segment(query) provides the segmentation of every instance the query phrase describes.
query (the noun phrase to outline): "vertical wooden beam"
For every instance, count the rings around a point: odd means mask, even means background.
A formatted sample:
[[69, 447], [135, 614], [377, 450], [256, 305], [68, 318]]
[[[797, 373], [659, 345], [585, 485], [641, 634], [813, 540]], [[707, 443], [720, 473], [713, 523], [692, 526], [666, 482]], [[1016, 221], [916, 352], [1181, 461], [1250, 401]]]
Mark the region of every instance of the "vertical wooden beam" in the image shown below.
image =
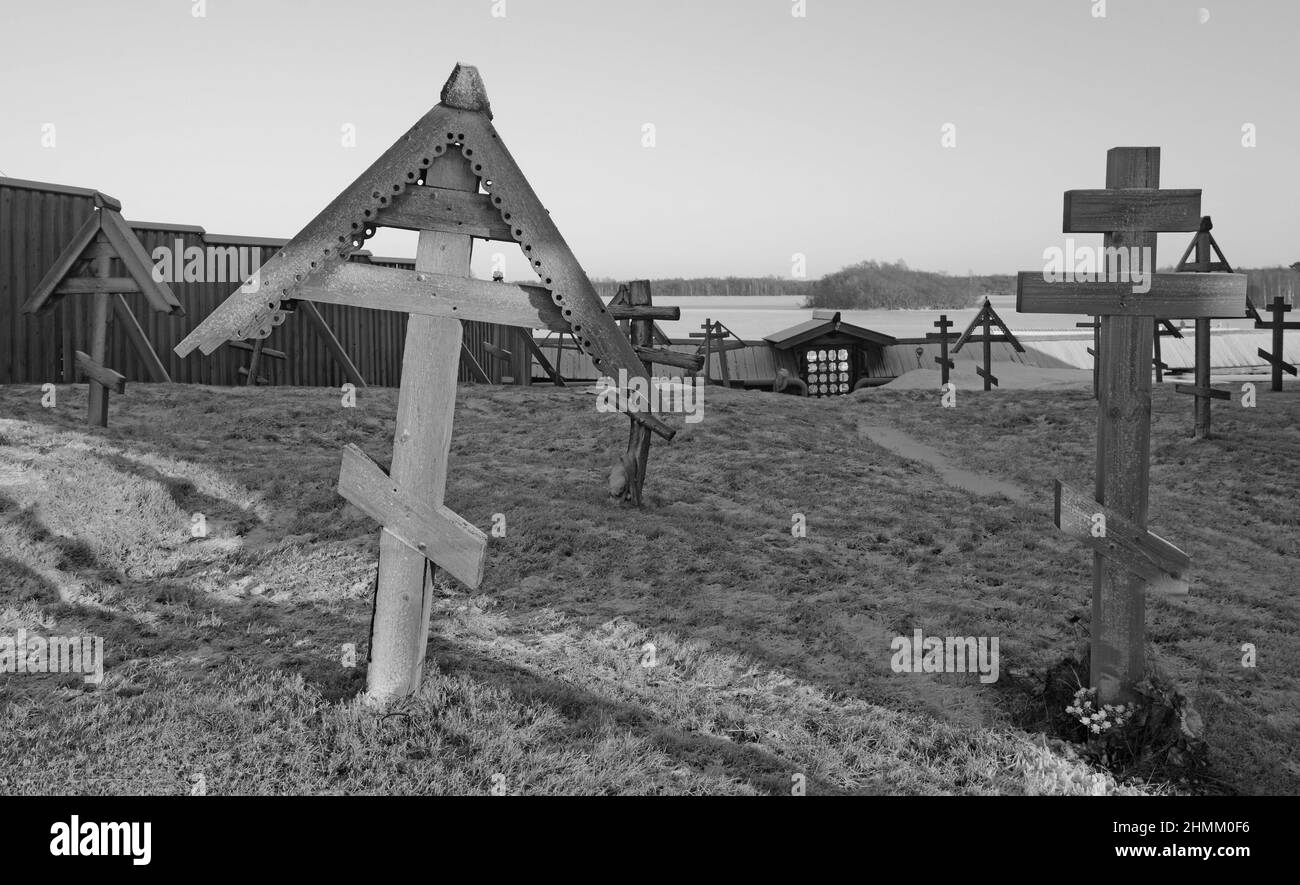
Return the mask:
[[1155, 381], [1158, 383], [1163, 383], [1163, 368], [1161, 348], [1161, 332], [1160, 325], [1158, 322], [1153, 325], [1154, 331], [1153, 346], [1154, 352], [1153, 361], [1155, 369]]
[[306, 300], [295, 301], [296, 309], [306, 317], [350, 382], [358, 388], [367, 388], [364, 378], [314, 303]]
[[[106, 360], [108, 334], [111, 314], [112, 294], [102, 292], [92, 295], [90, 356], [99, 366], [105, 366]], [[108, 419], [109, 389], [92, 378], [89, 382], [88, 424], [107, 427]], [[102, 279], [110, 277], [111, 259], [108, 254], [101, 254], [93, 260], [94, 276]]]
[[247, 386], [256, 386], [256, 379], [265, 340], [264, 338], [256, 338], [253, 344], [244, 384]]
[[1285, 363], [1284, 348], [1285, 315], [1283, 298], [1280, 292], [1275, 294], [1270, 306], [1273, 315], [1272, 332], [1272, 349], [1273, 359], [1272, 364], [1271, 389], [1276, 392], [1283, 391], [1283, 367]]
[[[649, 428], [631, 419], [628, 452], [635, 467], [632, 475], [627, 477], [628, 487], [626, 497], [639, 508], [642, 502], [642, 493], [648, 462], [652, 432]], [[631, 341], [634, 346], [653, 347], [653, 319], [635, 319], [630, 322]], [[640, 280], [631, 282], [626, 299], [631, 306], [650, 306], [652, 302], [649, 280]], [[643, 363], [652, 385], [654, 376], [654, 367], [643, 359]], [[649, 394], [655, 396], [653, 388]]]
[[[1209, 318], [1195, 318], [1195, 386], [1204, 391], [1209, 391], [1211, 380], [1211, 339]], [[1209, 439], [1211, 432], [1211, 408], [1212, 398], [1208, 395], [1198, 394], [1195, 399], [1194, 414], [1194, 438]]]
[[[461, 321], [410, 314], [404, 348], [391, 479], [407, 496], [436, 507], [443, 502], [454, 413], [459, 361], [463, 342]], [[380, 704], [417, 691], [422, 679], [433, 589], [433, 567], [423, 553], [411, 549], [385, 528], [381, 536], [379, 568], [367, 679], [367, 694], [371, 702]], [[415, 270], [468, 276], [473, 239], [466, 235], [422, 231], [419, 236]], [[478, 181], [467, 161], [457, 162], [459, 155], [451, 151], [428, 171], [427, 185], [472, 192], [478, 191]]]
[[[1096, 499], [1144, 531], [1147, 526], [1152, 372], [1151, 365], [1154, 319], [1150, 317], [1100, 316], [1099, 321], [1099, 364]], [[1131, 686], [1142, 679], [1144, 671], [1145, 581], [1114, 562], [1094, 553], [1094, 582], [1091, 617], [1091, 681], [1101, 703], [1116, 703], [1131, 697]], [[1159, 188], [1160, 155], [1159, 148], [1114, 148], [1107, 153], [1106, 188]], [[1142, 269], [1149, 274], [1155, 271], [1156, 233], [1142, 231], [1106, 233], [1105, 247], [1150, 248], [1150, 264]]]
[[[566, 386], [563, 378], [557, 369], [551, 365], [544, 353], [534, 340], [530, 329], [520, 329], [520, 333], [523, 341], [529, 353], [537, 358], [539, 364], [551, 379], [554, 385], [558, 387]], [[528, 371], [531, 376], [531, 366]]]
[[983, 314], [983, 357], [984, 367], [983, 388], [986, 392], [992, 390], [991, 357], [991, 320], [987, 308], [988, 303], [986, 299], [986, 309]]
[[704, 326], [705, 337], [704, 339], [705, 347], [704, 376], [706, 386], [710, 384], [712, 341], [712, 319], [707, 317]]
[[123, 295], [114, 294], [114, 313], [139, 357], [149, 373], [151, 380], [157, 383], [172, 383], [170, 375]]

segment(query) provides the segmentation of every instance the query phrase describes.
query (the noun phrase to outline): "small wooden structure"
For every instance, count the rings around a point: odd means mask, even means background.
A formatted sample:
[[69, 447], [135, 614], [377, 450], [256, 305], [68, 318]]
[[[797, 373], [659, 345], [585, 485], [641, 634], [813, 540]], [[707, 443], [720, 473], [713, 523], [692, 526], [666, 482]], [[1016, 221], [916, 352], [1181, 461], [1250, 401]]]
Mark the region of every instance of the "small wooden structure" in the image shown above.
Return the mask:
[[[209, 353], [232, 338], [263, 338], [282, 321], [284, 298], [358, 305], [409, 314], [391, 469], [386, 471], [355, 446], [345, 447], [339, 481], [339, 493], [383, 525], [367, 680], [369, 700], [380, 704], [417, 691], [422, 678], [436, 565], [473, 589], [482, 581], [486, 543], [485, 534], [443, 505], [464, 319], [571, 333], [604, 376], [647, 376], [633, 345], [625, 338], [494, 127], [487, 96], [476, 68], [457, 64], [436, 105], [260, 269], [261, 291], [240, 287], [175, 349], [183, 356], [197, 348]], [[470, 256], [473, 237], [518, 243], [540, 279], [539, 286], [470, 279]], [[345, 260], [379, 225], [419, 231], [415, 270], [366, 266]], [[670, 440], [675, 432], [651, 413], [630, 413], [631, 419]]]
[[[1211, 404], [1213, 399], [1231, 399], [1229, 391], [1214, 389], [1211, 384], [1211, 352], [1210, 317], [1197, 317], [1195, 321], [1194, 345], [1195, 353], [1194, 384], [1175, 384], [1175, 392], [1195, 396], [1193, 437], [1203, 439], [1209, 438], [1211, 433]], [[1210, 216], [1203, 216], [1200, 222], [1198, 230], [1176, 267], [1176, 272], [1213, 273], [1234, 273], [1232, 268], [1212, 234], [1213, 224]]]
[[1271, 390], [1280, 392], [1283, 388], [1283, 371], [1293, 376], [1298, 375], [1296, 366], [1286, 361], [1284, 354], [1284, 331], [1300, 329], [1300, 322], [1285, 321], [1284, 315], [1292, 310], [1292, 300], [1294, 296], [1294, 288], [1289, 288], [1285, 296], [1280, 290], [1272, 293], [1272, 299], [1263, 305], [1264, 311], [1272, 314], [1272, 319], [1268, 322], [1263, 320], [1258, 309], [1251, 299], [1247, 297], [1247, 316], [1254, 320], [1255, 329], [1267, 329], [1272, 331], [1272, 353], [1258, 348], [1258, 355], [1271, 366]]
[[[983, 378], [983, 390], [988, 391], [999, 383], [991, 371], [991, 345], [996, 342], [1010, 343], [1017, 352], [1023, 353], [1025, 349], [992, 307], [990, 300], [986, 297], [983, 306], [956, 342], [952, 349], [953, 354], [959, 352], [966, 343], [983, 343], [983, 367], [976, 367], [977, 374]], [[973, 335], [977, 328], [983, 330], [979, 336]], [[997, 333], [992, 332], [993, 325], [1001, 331]]]
[[947, 330], [954, 325], [945, 315], [941, 314], [933, 324], [939, 331], [935, 333], [926, 333], [925, 337], [928, 341], [937, 340], [940, 344], [941, 354], [933, 359], [939, 364], [941, 369], [941, 386], [949, 383], [950, 371], [955, 369], [955, 363], [949, 358], [949, 342], [961, 338], [957, 333], [951, 333]]
[[838, 311], [827, 316], [824, 312], [814, 313], [814, 318], [764, 337], [778, 351], [793, 354], [795, 370], [807, 386], [808, 395], [812, 397], [840, 396], [849, 393], [864, 379], [870, 376], [872, 367], [883, 365], [883, 349], [896, 343], [894, 337], [843, 321]]
[[1200, 224], [1200, 191], [1159, 191], [1160, 148], [1127, 146], [1108, 152], [1105, 190], [1066, 192], [1064, 220], [1065, 233], [1105, 233], [1105, 246], [1148, 249], [1150, 291], [1138, 294], [1131, 282], [1046, 282], [1041, 271], [1018, 275], [1018, 311], [1048, 313], [1079, 312], [1099, 317], [1100, 351], [1096, 486], [1093, 498], [1056, 483], [1056, 526], [1094, 551], [1091, 633], [1091, 683], [1103, 705], [1128, 699], [1145, 671], [1145, 597], [1152, 590], [1187, 593], [1190, 559], [1174, 546], [1147, 531], [1150, 437], [1152, 344], [1156, 317], [1217, 317], [1244, 309], [1247, 281], [1245, 275], [1154, 273], [1158, 231], [1197, 231]]
[[[109, 392], [125, 393], [125, 377], [104, 365], [112, 320], [114, 315], [155, 382], [171, 383], [170, 376], [123, 295], [141, 293], [152, 310], [181, 317], [186, 312], [165, 283], [155, 280], [151, 258], [118, 211], [96, 196], [95, 207], [22, 307], [23, 312], [38, 314], [46, 312], [65, 296], [90, 296], [92, 304], [89, 354], [79, 351], [64, 354], [64, 378], [76, 377], [68, 364], [75, 360], [76, 367], [89, 378], [88, 424], [106, 427], [108, 422]], [[115, 262], [126, 275], [114, 275]]]

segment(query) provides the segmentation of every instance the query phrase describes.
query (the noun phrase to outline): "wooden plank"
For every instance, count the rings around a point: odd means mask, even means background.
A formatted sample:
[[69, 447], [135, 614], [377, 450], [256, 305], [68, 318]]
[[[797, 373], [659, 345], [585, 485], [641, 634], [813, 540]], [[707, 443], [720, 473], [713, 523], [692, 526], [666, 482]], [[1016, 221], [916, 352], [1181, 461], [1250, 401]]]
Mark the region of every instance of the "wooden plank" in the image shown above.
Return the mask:
[[[1101, 556], [1148, 582], [1153, 591], [1171, 595], [1186, 595], [1189, 591], [1191, 559], [1181, 550], [1162, 538], [1139, 527], [1112, 509], [1099, 504], [1079, 491], [1056, 480], [1055, 485], [1055, 501], [1054, 522], [1063, 533], [1082, 542]], [[1096, 514], [1104, 515], [1104, 536], [1093, 537], [1094, 518]]]
[[316, 306], [309, 301], [304, 301], [300, 306], [301, 313], [308, 321], [351, 383], [360, 388], [367, 388], [366, 381]]
[[[288, 359], [285, 352], [271, 348], [263, 347], [261, 350], [261, 356], [269, 358], [283, 360]], [[254, 350], [254, 345], [244, 341], [229, 341], [226, 346], [245, 351], [250, 351]]]
[[[454, 415], [458, 368], [464, 338], [460, 320], [415, 314], [408, 318], [396, 422], [393, 464], [389, 475], [405, 499], [436, 509], [443, 503]], [[381, 535], [378, 583], [372, 624], [371, 657], [367, 675], [367, 692], [372, 701], [380, 703], [415, 692], [421, 684], [427, 640], [431, 601], [434, 592], [432, 571], [425, 556], [410, 547], [397, 535], [385, 529]], [[417, 245], [416, 268], [420, 273], [469, 275], [472, 239], [466, 235], [421, 231]], [[477, 192], [478, 178], [467, 162], [450, 152], [428, 169], [428, 185]]]
[[176, 353], [183, 358], [197, 348], [209, 355], [244, 329], [266, 322], [274, 314], [267, 292], [281, 293], [288, 289], [291, 297], [296, 297], [297, 284], [310, 278], [321, 265], [338, 260], [339, 236], [346, 236], [352, 223], [373, 205], [373, 193], [389, 193], [395, 182], [402, 182], [419, 167], [422, 159], [432, 148], [433, 133], [446, 132], [445, 125], [464, 116], [469, 116], [438, 103], [409, 132], [428, 134], [424, 137], [400, 138], [350, 185], [337, 196], [286, 245], [271, 256], [258, 271], [259, 286], [255, 289], [245, 284], [219, 305], [175, 347]]
[[691, 371], [699, 371], [704, 365], [704, 355], [684, 354], [660, 348], [634, 345], [634, 350], [645, 362], [676, 367]]
[[261, 353], [263, 349], [263, 343], [265, 339], [260, 338], [255, 340], [247, 368], [242, 373], [245, 377], [245, 382], [246, 386], [255, 386], [260, 379], [260, 377], [257, 372], [259, 366]]
[[520, 331], [521, 337], [527, 349], [537, 359], [539, 364], [551, 379], [555, 386], [562, 387], [566, 386], [565, 381], [556, 368], [552, 366], [542, 350], [533, 339], [531, 330], [525, 329]]
[[617, 320], [647, 319], [656, 320], [680, 320], [680, 307], [672, 306], [657, 306], [649, 305], [628, 306], [611, 304], [606, 307], [608, 313]]
[[[89, 362], [102, 367], [106, 361], [108, 334], [112, 313], [111, 300], [112, 296], [106, 293], [98, 293], [92, 296], [92, 306]], [[104, 427], [108, 426], [109, 394], [110, 386], [102, 384], [91, 375], [88, 399], [88, 423]], [[100, 277], [108, 277], [112, 261], [106, 254], [93, 261], [94, 273]]]
[[125, 392], [125, 376], [113, 370], [104, 367], [83, 351], [74, 352], [77, 366], [86, 376], [98, 384], [120, 394]]
[[115, 277], [102, 279], [93, 277], [71, 277], [63, 280], [55, 289], [55, 294], [60, 296], [102, 293], [116, 294], [121, 293], [138, 293], [142, 291], [132, 278]]
[[1121, 231], [1192, 232], [1199, 230], [1201, 219], [1201, 189], [1169, 190], [1140, 189], [1118, 190], [1071, 190], [1065, 192], [1063, 232], [1068, 233], [1107, 233]]
[[514, 242], [509, 224], [502, 219], [500, 211], [492, 203], [490, 195], [429, 186], [411, 185], [385, 208], [380, 211], [374, 223], [384, 227], [454, 233], [498, 241]]
[[[1220, 399], [1227, 400], [1231, 399], [1231, 392], [1210, 387], [1203, 387], [1198, 384], [1191, 384], [1175, 383], [1176, 393], [1187, 394], [1207, 399]], [[1200, 420], [1198, 416], [1197, 426], [1200, 426]]]
[[295, 297], [310, 302], [334, 303], [427, 316], [468, 320], [520, 327], [570, 331], [571, 326], [544, 287], [477, 280], [450, 274], [376, 266], [348, 261], [325, 270], [302, 283]]
[[[1148, 502], [1151, 398], [1151, 366], [1154, 318], [1146, 315], [1126, 316], [1098, 316], [1097, 342], [1104, 358], [1098, 361], [1095, 501], [1145, 533]], [[1145, 666], [1145, 579], [1110, 559], [1094, 551], [1094, 581], [1091, 611], [1090, 683], [1102, 704], [1130, 699], [1132, 686], [1142, 679]], [[1154, 148], [1114, 148], [1107, 153], [1106, 188], [1159, 187], [1160, 149]], [[1157, 235], [1151, 232], [1106, 233], [1103, 246], [1137, 248], [1139, 255], [1149, 255], [1150, 265], [1141, 270], [1155, 274]], [[1162, 316], [1185, 316], [1185, 310], [1165, 310]], [[1088, 312], [1095, 316], [1094, 299], [1087, 300]]]
[[116, 318], [120, 323], [135, 351], [149, 373], [151, 380], [157, 383], [171, 383], [172, 379], [153, 346], [122, 294], [116, 294], [113, 305]]
[[106, 208], [101, 211], [101, 227], [130, 276], [134, 279], [149, 305], [155, 311], [176, 316], [185, 316], [185, 311], [168, 286], [154, 278], [154, 263], [133, 231], [117, 211]]
[[414, 552], [431, 560], [469, 588], [476, 589], [481, 583], [485, 564], [487, 540], [484, 533], [443, 505], [432, 507], [409, 496], [372, 460], [354, 444], [344, 447], [338, 485], [339, 494], [358, 507]]
[[461, 356], [468, 366], [471, 374], [475, 376], [478, 381], [482, 383], [490, 384], [494, 383], [490, 375], [466, 345], [462, 341], [461, 346]]
[[1020, 272], [1017, 279], [1017, 311], [1024, 313], [1071, 313], [1086, 312], [1093, 315], [1176, 318], [1239, 318], [1245, 306], [1246, 280], [1245, 274], [1215, 274], [1155, 273], [1148, 293], [1135, 293], [1131, 282], [1110, 282], [1044, 281], [1042, 272]]
[[[1257, 350], [1257, 355], [1274, 367], [1275, 374], [1285, 371], [1293, 376], [1297, 374], [1297, 369], [1283, 358], [1268, 352], [1261, 348]], [[1275, 385], [1274, 390], [1280, 390], [1280, 387]]]
[[91, 246], [100, 231], [100, 211], [92, 211], [75, 233], [67, 245], [44, 275], [21, 309], [25, 313], [37, 313], [47, 309], [57, 302], [56, 289], [71, 269], [82, 257], [87, 248]]

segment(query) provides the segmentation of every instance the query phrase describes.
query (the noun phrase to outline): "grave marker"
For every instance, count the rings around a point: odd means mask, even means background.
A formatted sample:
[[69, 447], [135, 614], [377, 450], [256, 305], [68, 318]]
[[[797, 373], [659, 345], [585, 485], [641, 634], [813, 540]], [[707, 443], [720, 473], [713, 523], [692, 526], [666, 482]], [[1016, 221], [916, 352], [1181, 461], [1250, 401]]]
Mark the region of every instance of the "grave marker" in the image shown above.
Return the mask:
[[[986, 297], [984, 305], [952, 348], [952, 353], [958, 353], [967, 342], [983, 343], [983, 368], [977, 366], [976, 371], [984, 380], [984, 390], [988, 391], [998, 384], [998, 380], [991, 372], [991, 345], [995, 342], [1010, 343], [1016, 351], [1024, 353], [1025, 349], [991, 306], [990, 300]], [[1001, 330], [999, 334], [993, 334], [990, 328], [995, 325]], [[976, 337], [973, 333], [977, 327], [982, 327], [982, 334]]]
[[[1211, 431], [1211, 404], [1213, 399], [1231, 399], [1229, 391], [1214, 389], [1211, 384], [1211, 342], [1209, 317], [1197, 317], [1195, 321], [1195, 367], [1194, 384], [1175, 384], [1176, 393], [1194, 395], [1194, 438], [1209, 438]], [[1177, 265], [1176, 272], [1215, 273], [1234, 273], [1212, 234], [1213, 224], [1210, 216], [1203, 216], [1198, 231]], [[1194, 253], [1196, 258], [1191, 262], [1187, 261]], [[1213, 260], [1217, 254], [1219, 261]]]
[[[421, 683], [433, 592], [433, 566], [440, 566], [472, 589], [481, 582], [487, 537], [443, 504], [462, 342], [462, 319], [569, 332], [605, 376], [647, 377], [636, 351], [621, 332], [493, 126], [490, 106], [476, 68], [457, 65], [433, 108], [260, 269], [261, 288], [243, 285], [175, 348], [182, 356], [197, 348], [208, 354], [231, 338], [264, 338], [284, 320], [283, 300], [323, 301], [409, 313], [391, 469], [386, 472], [355, 446], [346, 447], [339, 477], [339, 493], [383, 525], [367, 682], [368, 699], [379, 704], [416, 691]], [[542, 283], [528, 286], [468, 278], [473, 237], [518, 242]], [[420, 230], [414, 271], [348, 262], [346, 258], [382, 225]], [[631, 419], [670, 440], [675, 432], [651, 413], [635, 413]]]
[[[155, 382], [171, 383], [170, 376], [123, 295], [141, 293], [152, 310], [180, 317], [186, 313], [167, 285], [153, 278], [154, 262], [120, 213], [97, 196], [95, 207], [22, 307], [23, 312], [38, 314], [48, 311], [64, 296], [90, 296], [91, 304], [90, 352], [74, 351], [64, 354], [66, 380], [73, 380], [72, 364], [89, 378], [88, 424], [107, 427], [109, 392], [125, 393], [125, 376], [105, 366], [110, 327], [115, 313], [133, 347]], [[116, 260], [127, 274], [124, 278], [111, 275]]]
[[[1112, 544], [1095, 545], [1090, 680], [1102, 704], [1130, 699], [1132, 686], [1143, 678], [1145, 663], [1145, 599], [1153, 574], [1143, 563], [1162, 562], [1175, 573], [1161, 569], [1175, 588], [1188, 579], [1183, 553], [1147, 531], [1150, 434], [1152, 346], [1155, 318], [1217, 316], [1243, 309], [1247, 279], [1237, 274], [1155, 274], [1156, 233], [1199, 229], [1199, 192], [1159, 190], [1159, 147], [1113, 148], [1107, 155], [1106, 191], [1075, 191], [1066, 193], [1064, 232], [1105, 231], [1105, 247], [1136, 247], [1151, 285], [1148, 292], [1137, 292], [1131, 278], [1127, 281], [1045, 281], [1042, 271], [1018, 274], [1018, 311], [1047, 313], [1076, 312], [1099, 317], [1099, 339], [1097, 459], [1095, 501], [1058, 489], [1057, 525], [1076, 535], [1077, 512], [1103, 514]], [[1071, 207], [1087, 206], [1086, 216], [1078, 217]]]

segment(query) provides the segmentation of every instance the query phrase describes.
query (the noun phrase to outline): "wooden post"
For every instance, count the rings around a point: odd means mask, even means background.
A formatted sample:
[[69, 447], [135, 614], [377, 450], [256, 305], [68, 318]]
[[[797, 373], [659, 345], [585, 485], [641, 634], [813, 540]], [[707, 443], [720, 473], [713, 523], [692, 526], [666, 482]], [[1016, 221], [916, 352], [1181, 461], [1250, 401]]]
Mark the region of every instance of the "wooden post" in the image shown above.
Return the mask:
[[[1096, 501], [1121, 515], [1140, 530], [1147, 529], [1151, 399], [1151, 358], [1154, 329], [1153, 316], [1098, 316], [1100, 350], [1098, 395]], [[1115, 562], [1095, 552], [1092, 609], [1091, 684], [1096, 687], [1101, 704], [1129, 698], [1132, 685], [1144, 678], [1145, 582]], [[1159, 188], [1160, 156], [1158, 148], [1114, 148], [1107, 155], [1106, 189]], [[1142, 269], [1147, 273], [1155, 273], [1157, 234], [1149, 231], [1106, 232], [1104, 246], [1150, 249], [1149, 265]]]
[[367, 387], [366, 381], [314, 303], [307, 300], [295, 302], [295, 306], [306, 318], [344, 373], [345, 377], [360, 390]]
[[711, 364], [712, 342], [712, 322], [711, 318], [706, 318], [706, 321], [702, 328], [704, 329], [704, 350], [705, 350], [704, 371], [705, 383], [707, 387], [711, 382]]
[[254, 341], [246, 376], [245, 381], [245, 386], [256, 386], [257, 373], [265, 340], [264, 338], [259, 338]]
[[[634, 468], [626, 471], [627, 488], [624, 493], [624, 499], [639, 507], [642, 502], [642, 490], [646, 474], [651, 440], [651, 430], [636, 421], [630, 421], [629, 443], [625, 463]], [[653, 346], [653, 319], [630, 319], [630, 334], [633, 345], [648, 348]], [[628, 302], [630, 306], [651, 306], [652, 300], [649, 280], [638, 280], [631, 283], [628, 292]], [[651, 397], [654, 402], [653, 380], [654, 374], [651, 364], [643, 359], [647, 372], [651, 380]]]
[[949, 341], [950, 335], [947, 330], [954, 325], [946, 316], [941, 314], [939, 319], [932, 324], [939, 329], [938, 333], [927, 333], [926, 338], [937, 338], [940, 343], [941, 355], [934, 358], [941, 368], [941, 385], [949, 384], [950, 370], [956, 366], [949, 357]]
[[[104, 366], [106, 361], [108, 333], [111, 316], [113, 295], [107, 292], [97, 292], [92, 295], [92, 305], [90, 357], [98, 366]], [[96, 380], [89, 378], [89, 391], [88, 424], [108, 427], [109, 389]], [[94, 277], [101, 279], [110, 278], [111, 258], [108, 254], [101, 254], [93, 259]]]
[[[1211, 339], [1209, 318], [1195, 318], [1195, 386], [1203, 391], [1209, 391], [1211, 382]], [[1211, 432], [1211, 410], [1212, 396], [1198, 395], [1195, 401], [1194, 414], [1194, 438], [1208, 439]]]
[[[1160, 148], [1113, 148], [1107, 156], [1106, 190], [1066, 192], [1064, 232], [1105, 233], [1105, 249], [1131, 249], [1128, 268], [1145, 273], [1148, 286], [1140, 292], [1133, 279], [1051, 281], [1041, 272], [1022, 272], [1016, 280], [1020, 312], [1054, 313], [1076, 308], [1098, 318], [1100, 346], [1097, 433], [1097, 471], [1094, 501], [1080, 503], [1076, 492], [1069, 495], [1076, 502], [1065, 509], [1059, 491], [1056, 524], [1066, 532], [1068, 509], [1077, 530], [1079, 511], [1101, 528], [1094, 550], [1090, 681], [1103, 705], [1131, 698], [1133, 686], [1143, 678], [1145, 594], [1154, 575], [1140, 560], [1172, 567], [1175, 587], [1186, 591], [1186, 555], [1147, 531], [1152, 370], [1151, 361], [1156, 317], [1226, 317], [1240, 313], [1246, 301], [1246, 277], [1239, 274], [1154, 273], [1156, 236], [1158, 231], [1195, 231], [1200, 221], [1200, 190], [1159, 191]], [[1118, 544], [1114, 531], [1128, 540]]]
[[990, 318], [986, 312], [983, 319], [983, 362], [984, 366], [983, 381], [983, 389], [989, 392], [992, 388], [991, 359], [991, 339]]
[[[462, 340], [461, 321], [413, 314], [408, 317], [390, 480], [409, 498], [440, 507], [444, 496]], [[420, 550], [413, 550], [386, 527], [381, 536], [379, 571], [372, 629], [367, 697], [378, 704], [415, 692], [421, 684], [428, 634], [434, 567]], [[417, 248], [416, 271], [463, 275], [469, 274], [472, 238], [461, 234], [421, 231]], [[476, 193], [479, 181], [467, 162], [455, 162], [450, 155], [429, 169], [427, 185]]]

